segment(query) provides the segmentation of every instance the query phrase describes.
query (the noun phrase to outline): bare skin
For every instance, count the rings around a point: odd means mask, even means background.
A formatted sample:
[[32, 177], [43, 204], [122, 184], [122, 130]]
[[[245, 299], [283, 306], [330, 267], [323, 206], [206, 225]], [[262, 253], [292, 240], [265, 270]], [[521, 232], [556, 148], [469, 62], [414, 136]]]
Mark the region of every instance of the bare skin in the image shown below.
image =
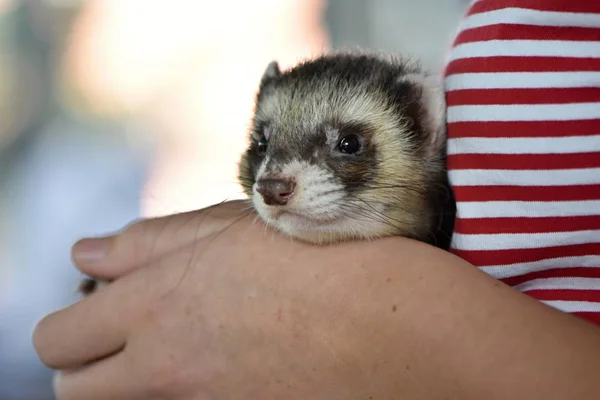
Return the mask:
[[[318, 247], [291, 241], [253, 221], [254, 216], [240, 219], [243, 203], [232, 203], [204, 211], [140, 222], [109, 240], [105, 259], [81, 258], [78, 252], [90, 242], [77, 242], [73, 251], [80, 270], [104, 278], [118, 278], [114, 283], [87, 298], [40, 321], [32, 338], [42, 361], [51, 367], [67, 370], [56, 383], [58, 399], [396, 399], [596, 399], [600, 386], [600, 328], [549, 308], [509, 288], [452, 255], [420, 243], [401, 238]], [[234, 220], [240, 221], [219, 233]]]

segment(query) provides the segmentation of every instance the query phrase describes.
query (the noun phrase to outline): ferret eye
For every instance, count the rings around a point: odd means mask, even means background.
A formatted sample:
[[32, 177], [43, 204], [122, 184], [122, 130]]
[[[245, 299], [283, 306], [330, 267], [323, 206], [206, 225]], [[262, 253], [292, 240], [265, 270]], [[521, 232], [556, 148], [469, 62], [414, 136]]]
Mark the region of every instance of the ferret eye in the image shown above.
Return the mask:
[[266, 153], [268, 145], [267, 139], [263, 137], [263, 138], [260, 139], [257, 144], [257, 152], [259, 156], [264, 156]]
[[353, 154], [361, 150], [362, 146], [361, 138], [356, 135], [352, 134], [346, 136], [341, 139], [338, 145], [338, 149], [343, 153], [349, 154]]

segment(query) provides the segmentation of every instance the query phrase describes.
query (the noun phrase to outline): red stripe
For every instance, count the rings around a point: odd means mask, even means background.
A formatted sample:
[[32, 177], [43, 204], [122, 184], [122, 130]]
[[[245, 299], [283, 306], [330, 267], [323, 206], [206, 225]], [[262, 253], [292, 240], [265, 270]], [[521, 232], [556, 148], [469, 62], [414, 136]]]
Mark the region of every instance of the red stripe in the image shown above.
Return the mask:
[[600, 312], [575, 312], [571, 314], [573, 315], [582, 318], [594, 324], [600, 325]]
[[493, 57], [479, 57], [458, 59], [450, 62], [445, 69], [445, 74], [450, 75], [464, 73], [508, 72], [566, 72], [589, 71], [600, 71], [600, 58], [574, 58], [552, 57], [522, 57], [518, 56], [510, 57], [497, 56]]
[[482, 121], [455, 122], [447, 124], [448, 138], [473, 137], [556, 137], [579, 136], [596, 135], [600, 134], [600, 119], [595, 119], [591, 120], [553, 121]]
[[591, 200], [600, 200], [600, 184], [594, 185], [551, 186], [453, 186], [453, 192], [458, 202], [481, 201], [568, 201]]
[[566, 99], [570, 103], [600, 102], [600, 87], [595, 87], [591, 88], [547, 88], [525, 89], [466, 89], [449, 91], [447, 94], [447, 106], [466, 105], [485, 105], [508, 104], [564, 104]]
[[453, 191], [458, 202], [479, 201], [568, 201], [591, 200], [600, 200], [600, 185], [595, 185], [550, 186], [454, 186]]
[[574, 301], [579, 301], [600, 302], [600, 290], [582, 290], [560, 289], [555, 289], [551, 290], [534, 290], [523, 292], [525, 294], [539, 300], [551, 300]]
[[454, 42], [454, 45], [476, 42], [495, 40], [550, 40], [573, 41], [600, 41], [600, 29], [594, 28], [562, 27], [539, 26], [529, 25], [505, 24], [494, 24], [465, 30], [459, 33]]
[[477, 218], [459, 219], [455, 224], [455, 232], [463, 234], [473, 234], [534, 233], [557, 232], [571, 232], [587, 230], [596, 230], [600, 229], [600, 215], [594, 215], [592, 216], [556, 217], [551, 217], [489, 218]]
[[600, 259], [599, 261], [598, 267], [584, 267], [562, 268], [557, 268], [541, 271], [537, 271], [518, 276], [502, 279], [500, 280], [510, 286], [515, 286], [524, 282], [536, 279], [552, 278], [559, 277], [573, 277], [596, 278], [600, 278]]
[[528, 262], [536, 262], [552, 258], [593, 255], [600, 255], [600, 243], [586, 243], [588, 244], [569, 245], [543, 248], [521, 249], [495, 250], [465, 250], [453, 249], [451, 250], [454, 254], [475, 266], [501, 265]]
[[521, 8], [544, 11], [568, 12], [589, 13], [600, 13], [600, 3], [596, 0], [509, 0], [483, 0], [475, 3], [469, 10], [468, 15], [470, 15], [497, 10], [507, 8]]
[[449, 155], [447, 163], [450, 170], [478, 169], [495, 170], [551, 170], [572, 169], [595, 168], [600, 167], [600, 152], [588, 153], [550, 154], [465, 154]]

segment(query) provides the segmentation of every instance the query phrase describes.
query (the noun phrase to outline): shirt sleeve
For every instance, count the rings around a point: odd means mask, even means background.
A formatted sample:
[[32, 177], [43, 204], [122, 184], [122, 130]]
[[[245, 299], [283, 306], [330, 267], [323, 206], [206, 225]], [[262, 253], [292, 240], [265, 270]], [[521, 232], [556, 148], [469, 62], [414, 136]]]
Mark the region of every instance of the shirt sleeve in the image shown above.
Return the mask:
[[453, 252], [484, 271], [546, 304], [600, 323], [600, 2], [584, 0], [480, 0], [473, 3], [465, 16], [448, 57], [445, 73], [445, 85], [447, 104], [449, 178], [457, 201], [457, 216], [452, 245]]

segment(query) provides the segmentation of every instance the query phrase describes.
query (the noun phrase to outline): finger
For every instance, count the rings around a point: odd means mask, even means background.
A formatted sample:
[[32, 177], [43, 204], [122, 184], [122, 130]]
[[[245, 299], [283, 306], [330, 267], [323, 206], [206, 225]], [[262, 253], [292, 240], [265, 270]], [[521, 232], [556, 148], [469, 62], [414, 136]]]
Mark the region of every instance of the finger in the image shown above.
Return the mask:
[[62, 310], [51, 314], [42, 319], [35, 328], [33, 335], [33, 344], [41, 361], [50, 368], [58, 369], [71, 368], [103, 357], [117, 352], [125, 346], [129, 318], [125, 318], [124, 307], [113, 307], [103, 290], [95, 295], [91, 296]]
[[194, 241], [220, 231], [226, 228], [240, 218], [249, 214], [251, 209], [249, 203], [243, 199], [220, 204], [209, 208], [164, 217], [142, 220], [128, 226], [121, 232], [115, 235], [103, 238], [84, 239], [76, 243], [72, 249], [72, 258], [79, 269], [86, 274], [103, 279], [114, 279], [130, 272]]
[[162, 297], [175, 287], [181, 278], [181, 272], [190, 261], [190, 252], [178, 251], [166, 258], [115, 281], [101, 290], [62, 310], [47, 316], [38, 323], [33, 333], [33, 343], [41, 362], [54, 369], [67, 369], [74, 368], [116, 353], [124, 347], [131, 332], [147, 315], [156, 305]]
[[142, 399], [143, 393], [142, 381], [136, 375], [140, 369], [133, 365], [132, 359], [125, 350], [112, 356], [78, 369], [58, 372], [55, 376], [53, 382], [54, 389], [57, 400], [79, 400], [84, 399], [88, 400], [137, 399]]

